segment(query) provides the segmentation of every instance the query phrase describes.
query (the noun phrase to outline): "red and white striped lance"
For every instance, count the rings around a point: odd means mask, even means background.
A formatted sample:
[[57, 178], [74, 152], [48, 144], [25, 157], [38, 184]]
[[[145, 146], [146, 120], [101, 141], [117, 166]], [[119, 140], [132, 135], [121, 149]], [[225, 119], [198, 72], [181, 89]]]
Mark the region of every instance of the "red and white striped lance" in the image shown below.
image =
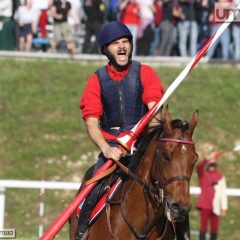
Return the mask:
[[[124, 136], [116, 140], [127, 149], [131, 149], [132, 145], [137, 139], [139, 135], [143, 129], [149, 122], [154, 115], [163, 105], [170, 96], [180, 84], [188, 74], [195, 66], [206, 53], [211, 46], [212, 46], [234, 19], [234, 12], [232, 12], [226, 20], [221, 25], [215, 34], [211, 37], [197, 54], [183, 70], [179, 75], [172, 83], [167, 90], [160, 101], [154, 105], [148, 113]], [[69, 218], [85, 198], [94, 187], [98, 183], [94, 182], [83, 189], [75, 198], [69, 205], [59, 216], [55, 221], [42, 236], [39, 240], [52, 240], [62, 228]], [[96, 173], [96, 175], [100, 173], [110, 167], [114, 163], [109, 159]], [[236, 11], [240, 9], [240, 5], [237, 5]]]

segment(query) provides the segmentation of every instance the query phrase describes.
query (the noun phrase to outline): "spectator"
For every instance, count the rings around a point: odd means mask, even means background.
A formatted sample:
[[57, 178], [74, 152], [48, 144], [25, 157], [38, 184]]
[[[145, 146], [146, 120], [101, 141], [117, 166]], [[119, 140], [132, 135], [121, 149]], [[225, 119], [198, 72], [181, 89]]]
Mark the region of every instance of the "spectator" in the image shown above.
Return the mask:
[[138, 46], [140, 46], [138, 49], [137, 54], [139, 55], [148, 56], [150, 52], [150, 45], [152, 41], [153, 37], [154, 14], [155, 10], [154, 4], [154, 0], [135, 0], [138, 2], [140, 6], [140, 22], [138, 34]]
[[173, 0], [163, 0], [163, 7], [162, 5], [163, 11], [163, 20], [160, 26], [161, 30], [160, 51], [160, 55], [163, 56], [170, 56], [173, 44], [173, 35], [174, 31], [173, 18], [173, 13], [172, 15], [173, 9]]
[[[206, 55], [209, 58], [213, 58], [215, 53], [215, 51], [219, 43], [221, 44], [221, 58], [224, 60], [228, 60], [229, 58], [229, 52], [230, 36], [230, 32], [229, 28], [226, 28], [224, 32], [221, 35], [211, 47], [208, 51]], [[221, 25], [223, 23], [216, 22], [214, 16], [214, 8], [211, 13], [209, 18], [211, 31], [211, 35], [213, 35], [218, 29]], [[229, 3], [229, 0], [217, 0], [218, 3], [225, 3], [225, 4]], [[226, 7], [228, 6], [226, 5], [225, 5]], [[217, 57], [219, 57], [218, 55]]]
[[201, 189], [201, 193], [197, 201], [196, 206], [198, 210], [199, 208], [200, 214], [200, 231], [199, 240], [206, 240], [205, 236], [207, 231], [208, 222], [210, 221], [211, 225], [211, 236], [210, 240], [216, 240], [218, 231], [219, 219], [220, 216], [226, 216], [227, 206], [226, 183], [224, 175], [218, 170], [218, 165], [216, 159], [220, 157], [223, 152], [218, 152], [213, 154], [207, 159], [202, 160], [197, 167], [197, 171], [200, 185]]
[[51, 8], [51, 13], [53, 17], [54, 21], [54, 36], [51, 43], [51, 47], [50, 52], [52, 51], [55, 52], [59, 43], [63, 40], [67, 43], [67, 48], [68, 52], [72, 54], [76, 53], [76, 50], [74, 38], [72, 33], [71, 28], [67, 21], [68, 19], [69, 13], [70, 15], [71, 6], [70, 2], [66, 0], [55, 0]]
[[101, 0], [84, 0], [83, 8], [86, 15], [86, 23], [85, 32], [86, 30], [85, 37], [83, 47], [83, 53], [87, 53], [94, 54], [98, 53], [97, 36], [99, 31], [103, 24], [105, 19], [105, 15], [106, 7], [103, 1]]
[[16, 44], [14, 30], [14, 23], [11, 18], [12, 17], [13, 7], [12, 0], [0, 0], [0, 50], [13, 50], [16, 48]]
[[52, 5], [53, 1], [54, 0], [33, 0], [33, 9], [35, 9], [36, 13], [38, 27], [39, 37], [44, 38], [48, 37], [47, 36], [47, 32], [46, 27], [48, 19], [48, 10], [51, 5]]
[[140, 7], [136, 0], [124, 0], [120, 3], [119, 8], [119, 9], [121, 13], [120, 21], [126, 25], [130, 31], [133, 37], [132, 44], [133, 42], [133, 55], [135, 55], [137, 46], [136, 45], [137, 41], [137, 37], [138, 29], [140, 21]]
[[150, 50], [150, 54], [153, 56], [159, 55], [158, 49], [160, 44], [160, 34], [161, 36], [160, 29], [160, 25], [162, 21], [162, 14], [163, 16], [162, 7], [162, 0], [155, 0], [154, 3], [155, 10], [154, 15], [154, 32], [153, 39], [151, 43]]
[[107, 3], [107, 8], [106, 12], [107, 10], [106, 16], [107, 14], [107, 20], [110, 21], [114, 21], [119, 20], [119, 7], [121, 0], [109, 0], [105, 1], [109, 3]]
[[211, 12], [213, 8], [214, 2], [216, 0], [197, 0], [196, 4], [197, 12], [197, 20], [199, 28], [199, 40], [200, 48], [204, 45], [209, 38], [211, 33], [210, 31], [210, 27], [209, 18]]
[[[234, 56], [233, 54], [234, 60], [239, 61], [240, 59], [240, 23], [238, 22], [234, 22], [232, 28], [233, 45], [234, 47]], [[237, 5], [239, 5], [240, 4], [240, 0], [236, 0], [233, 2]]]
[[[179, 16], [178, 28], [179, 40], [179, 49], [181, 57], [185, 57], [189, 56], [194, 57], [197, 53], [197, 48], [198, 30], [198, 26], [196, 20], [196, 0], [179, 0], [179, 6], [181, 9], [181, 13]], [[188, 52], [188, 49], [187, 42], [188, 38], [189, 35], [190, 43], [190, 47]]]
[[33, 32], [36, 32], [36, 13], [32, 6], [32, 0], [26, 0], [24, 4], [24, 5], [19, 6], [19, 7], [15, 14], [15, 18], [17, 22], [19, 28], [18, 45], [20, 51], [31, 51], [32, 48]]
[[71, 6], [70, 14], [69, 14], [68, 18], [68, 22], [69, 24], [72, 28], [73, 32], [74, 32], [78, 31], [80, 27], [81, 11], [81, 1], [79, 0], [67, 0], [70, 2]]

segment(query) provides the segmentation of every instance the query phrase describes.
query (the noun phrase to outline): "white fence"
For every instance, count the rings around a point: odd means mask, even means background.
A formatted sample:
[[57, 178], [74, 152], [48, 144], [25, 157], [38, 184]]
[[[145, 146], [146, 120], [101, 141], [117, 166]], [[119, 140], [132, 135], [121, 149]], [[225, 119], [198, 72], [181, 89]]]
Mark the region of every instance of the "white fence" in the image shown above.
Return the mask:
[[[65, 189], [71, 190], [75, 190], [79, 189], [80, 185], [80, 183], [68, 182], [61, 182], [41, 181], [37, 181], [15, 180], [0, 180], [0, 229], [4, 229], [5, 207], [5, 203], [6, 199], [5, 192], [7, 188], [13, 188], [34, 189], [39, 189], [40, 191], [40, 197], [44, 194], [46, 189], [55, 190], [67, 190]], [[42, 220], [44, 216], [44, 200], [40, 198], [39, 205], [39, 216]], [[42, 221], [40, 220], [38, 233], [39, 237], [42, 236], [43, 232], [43, 220]]]
[[[5, 205], [6, 195], [5, 197], [5, 192], [7, 188], [14, 188], [35, 189], [40, 189], [40, 194], [44, 193], [46, 189], [57, 190], [55, 189], [62, 190], [78, 190], [80, 186], [80, 183], [70, 182], [65, 182], [37, 181], [15, 180], [0, 180], [0, 229], [4, 229], [4, 223]], [[239, 197], [240, 197], [240, 189], [232, 188], [228, 188], [227, 191], [228, 196]], [[200, 192], [200, 188], [198, 187], [191, 187], [189, 192], [193, 195], [198, 195]], [[40, 219], [44, 214], [44, 204], [40, 200], [40, 204], [39, 213]], [[40, 223], [39, 228], [39, 236], [42, 236], [43, 227]]]

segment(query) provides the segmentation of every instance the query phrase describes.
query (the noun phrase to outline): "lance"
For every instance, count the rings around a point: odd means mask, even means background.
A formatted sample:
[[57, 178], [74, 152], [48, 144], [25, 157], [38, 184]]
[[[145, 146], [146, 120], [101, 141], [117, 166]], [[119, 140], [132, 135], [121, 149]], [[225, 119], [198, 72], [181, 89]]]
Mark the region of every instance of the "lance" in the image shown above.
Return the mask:
[[[172, 83], [166, 91], [161, 100], [155, 104], [143, 118], [128, 132], [123, 137], [116, 139], [120, 144], [128, 150], [132, 147], [134, 143], [143, 129], [150, 121], [154, 114], [156, 113], [189, 73], [206, 53], [210, 47], [214, 44], [221, 35], [234, 19], [236, 16], [236, 11], [233, 11], [229, 16], [221, 25], [215, 33], [210, 38], [200, 50], [197, 54], [189, 63]], [[94, 182], [89, 185], [85, 186], [69, 205], [50, 226], [44, 234], [38, 240], [52, 240], [62, 228], [77, 208], [86, 197], [91, 191], [98, 182]], [[113, 160], [107, 160], [101, 168], [99, 168], [95, 175], [100, 173], [109, 168], [113, 164]], [[236, 10], [240, 9], [240, 5], [238, 5]]]

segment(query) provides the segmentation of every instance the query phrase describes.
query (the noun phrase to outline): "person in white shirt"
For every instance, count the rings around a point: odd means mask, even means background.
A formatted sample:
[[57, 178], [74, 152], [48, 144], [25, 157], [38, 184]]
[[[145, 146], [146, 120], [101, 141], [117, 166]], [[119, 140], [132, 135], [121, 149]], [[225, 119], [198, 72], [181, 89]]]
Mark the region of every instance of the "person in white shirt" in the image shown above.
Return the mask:
[[70, 2], [71, 6], [70, 14], [69, 14], [68, 18], [68, 22], [75, 30], [79, 28], [80, 26], [81, 10], [81, 1], [79, 0], [67, 0]]
[[33, 34], [36, 30], [36, 17], [34, 9], [32, 7], [32, 0], [26, 0], [24, 5], [20, 6], [16, 12], [14, 17], [19, 27], [18, 45], [20, 51], [31, 51], [32, 44]]
[[48, 10], [51, 5], [52, 5], [53, 1], [54, 0], [32, 0], [33, 8], [36, 12], [37, 23], [39, 30], [38, 28], [39, 33], [39, 37], [44, 38], [48, 37], [47, 36], [47, 32], [46, 28], [48, 17]]
[[12, 11], [12, 1], [8, 0], [0, 0], [0, 16], [9, 17], [11, 17]]
[[156, 10], [154, 4], [154, 0], [136, 0], [140, 7], [140, 23], [138, 27], [138, 46], [142, 46], [137, 48], [137, 55], [141, 55], [146, 56], [150, 54], [150, 45], [152, 41], [153, 35], [154, 17], [154, 13]]
[[0, 0], [0, 50], [6, 50], [10, 51], [11, 50], [15, 50], [16, 46], [16, 38], [14, 34], [15, 29], [14, 22], [11, 17], [12, 17], [13, 3], [11, 0]]

